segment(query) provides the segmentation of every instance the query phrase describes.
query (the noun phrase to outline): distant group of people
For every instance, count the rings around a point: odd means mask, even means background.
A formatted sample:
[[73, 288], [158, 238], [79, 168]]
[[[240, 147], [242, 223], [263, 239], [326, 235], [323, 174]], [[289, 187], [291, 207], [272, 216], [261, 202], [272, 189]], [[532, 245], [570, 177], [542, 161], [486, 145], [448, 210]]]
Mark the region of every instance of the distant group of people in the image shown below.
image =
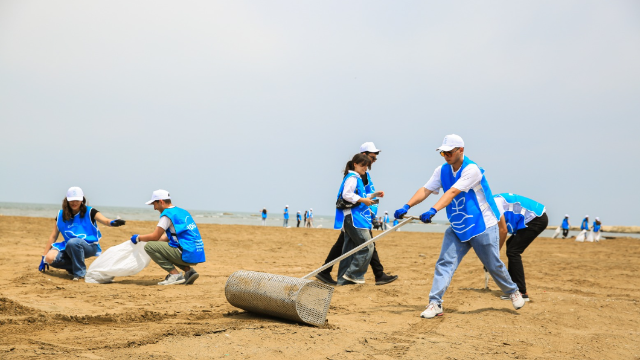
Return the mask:
[[[581, 223], [580, 228], [581, 233], [585, 233], [591, 231], [592, 235], [595, 239], [596, 242], [600, 239], [602, 222], [599, 217], [596, 217], [591, 228], [589, 226], [589, 215], [585, 215], [585, 216]], [[568, 237], [571, 224], [569, 220], [569, 215], [565, 214], [564, 218], [560, 227], [562, 231], [562, 238], [564, 239]]]
[[[304, 223], [303, 226], [311, 228], [313, 225], [313, 209], [311, 208], [304, 212]], [[283, 211], [283, 227], [287, 229], [290, 217], [289, 212], [289, 205], [286, 205]], [[267, 214], [268, 213], [266, 207], [261, 210], [262, 226], [266, 226]], [[296, 215], [297, 224], [296, 227], [300, 227], [301, 222], [303, 218], [301, 211], [298, 211]]]

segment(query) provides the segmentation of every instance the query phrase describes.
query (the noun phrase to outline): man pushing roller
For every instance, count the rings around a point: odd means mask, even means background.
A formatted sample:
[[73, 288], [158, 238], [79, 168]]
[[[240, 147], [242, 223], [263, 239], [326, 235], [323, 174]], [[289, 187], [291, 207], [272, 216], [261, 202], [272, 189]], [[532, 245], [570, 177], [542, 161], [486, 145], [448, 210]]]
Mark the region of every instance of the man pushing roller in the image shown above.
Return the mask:
[[[145, 250], [152, 260], [169, 273], [165, 279], [157, 284], [162, 285], [191, 284], [200, 276], [193, 267], [198, 263], [205, 262], [205, 255], [202, 238], [192, 216], [185, 210], [172, 205], [170, 194], [165, 190], [155, 190], [152, 195], [152, 199], [145, 204], [154, 206], [154, 210], [160, 212], [160, 220], [154, 232], [144, 235], [135, 234], [130, 239], [135, 245], [138, 241], [147, 242]], [[183, 276], [177, 269], [176, 266], [185, 272]]]
[[488, 183], [484, 175], [484, 170], [464, 155], [464, 142], [460, 136], [454, 134], [445, 136], [442, 145], [437, 149], [447, 162], [436, 169], [428, 182], [400, 209], [393, 214], [398, 219], [403, 217], [411, 207], [420, 203], [433, 193], [438, 194], [440, 188], [444, 189], [444, 194], [431, 209], [420, 216], [421, 221], [429, 224], [438, 211], [446, 207], [447, 216], [451, 225], [445, 232], [439, 257], [436, 263], [432, 286], [429, 296], [429, 304], [420, 317], [429, 318], [443, 315], [442, 299], [458, 266], [470, 248], [473, 248], [479, 258], [503, 292], [510, 295], [514, 308], [518, 310], [524, 306], [525, 302], [499, 256], [498, 248], [499, 244], [498, 221], [500, 214], [494, 200]]

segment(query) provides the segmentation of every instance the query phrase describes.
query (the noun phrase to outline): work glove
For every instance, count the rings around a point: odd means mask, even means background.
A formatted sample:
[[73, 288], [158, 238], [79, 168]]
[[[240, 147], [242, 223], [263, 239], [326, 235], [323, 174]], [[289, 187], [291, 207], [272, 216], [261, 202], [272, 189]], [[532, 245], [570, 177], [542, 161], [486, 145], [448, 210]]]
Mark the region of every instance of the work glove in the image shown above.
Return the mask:
[[125, 220], [117, 219], [116, 220], [112, 220], [110, 223], [110, 226], [114, 227], [118, 227], [126, 224], [126, 222]]
[[431, 218], [436, 215], [437, 211], [435, 208], [431, 208], [430, 210], [424, 213], [420, 216], [420, 220], [424, 223], [431, 223]]
[[45, 262], [45, 256], [42, 256], [42, 259], [38, 269], [41, 272], [46, 272], [44, 271], [49, 270], [49, 264]]
[[132, 236], [131, 239], [130, 239], [133, 244], [137, 244], [138, 242], [138, 240], [139, 234], [136, 234]]
[[405, 204], [402, 208], [395, 211], [394, 213], [394, 217], [397, 219], [401, 219], [407, 213], [410, 208], [411, 207], [407, 204]]

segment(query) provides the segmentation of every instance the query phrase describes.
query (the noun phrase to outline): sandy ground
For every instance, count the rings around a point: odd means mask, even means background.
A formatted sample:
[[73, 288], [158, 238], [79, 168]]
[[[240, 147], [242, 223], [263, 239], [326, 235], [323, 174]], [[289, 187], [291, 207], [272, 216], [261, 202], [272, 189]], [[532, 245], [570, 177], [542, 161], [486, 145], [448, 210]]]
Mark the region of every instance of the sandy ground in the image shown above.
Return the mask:
[[[10, 217], [0, 217], [0, 239], [4, 250], [0, 255], [0, 359], [37, 358], [63, 359], [70, 358], [198, 359], [205, 358], [243, 359], [248, 358], [275, 359], [478, 359], [483, 358], [506, 359], [640, 359], [640, 241], [636, 239], [619, 239], [593, 243], [579, 243], [569, 240], [537, 239], [526, 252], [524, 258], [531, 300], [522, 310], [514, 311], [510, 302], [499, 299], [500, 291], [491, 280], [489, 290], [485, 290], [482, 266], [473, 251], [464, 259], [445, 297], [443, 317], [427, 320], [419, 317], [427, 301], [442, 234], [397, 232], [386, 237], [377, 246], [386, 271], [401, 276], [395, 283], [375, 287], [371, 272], [367, 273], [367, 284], [336, 288], [325, 327], [319, 328], [239, 311], [227, 303], [224, 294], [225, 281], [233, 271], [244, 269], [294, 276], [301, 276], [320, 266], [339, 233], [328, 229], [284, 229], [268, 227], [217, 225], [201, 225], [209, 262], [198, 266], [201, 276], [193, 286], [156, 286], [165, 275], [153, 262], [137, 276], [116, 279], [115, 283], [102, 285], [71, 281], [64, 271], [54, 270], [41, 275], [37, 270], [43, 246], [53, 227], [53, 219]], [[131, 221], [121, 228], [103, 228], [103, 249], [127, 240], [132, 233], [148, 233], [156, 223]]]

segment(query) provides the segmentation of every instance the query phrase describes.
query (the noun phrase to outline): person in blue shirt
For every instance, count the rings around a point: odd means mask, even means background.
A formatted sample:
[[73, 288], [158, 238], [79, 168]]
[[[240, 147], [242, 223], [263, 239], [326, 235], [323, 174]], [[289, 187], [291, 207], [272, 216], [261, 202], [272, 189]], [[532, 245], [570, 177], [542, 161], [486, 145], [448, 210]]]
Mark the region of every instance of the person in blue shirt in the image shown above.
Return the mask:
[[297, 225], [298, 229], [299, 228], [302, 218], [301, 213], [299, 210], [296, 215]]
[[261, 212], [262, 223], [262, 226], [266, 226], [267, 212], [266, 208], [263, 208]]
[[585, 217], [582, 222], [581, 225], [580, 229], [583, 230], [589, 231], [589, 216], [587, 215], [585, 215]]
[[439, 257], [436, 263], [427, 309], [420, 316], [424, 318], [432, 318], [443, 315], [443, 298], [457, 268], [468, 251], [473, 248], [476, 254], [502, 291], [509, 296], [516, 311], [524, 306], [525, 302], [516, 284], [511, 278], [499, 254], [499, 212], [487, 180], [481, 167], [465, 156], [464, 142], [460, 136], [453, 134], [445, 136], [441, 146], [437, 149], [447, 162], [441, 166], [436, 168], [430, 180], [414, 194], [408, 202], [393, 214], [396, 219], [402, 218], [410, 208], [420, 203], [433, 193], [437, 194], [443, 188], [444, 194], [431, 209], [420, 216], [421, 221], [429, 224], [437, 212], [445, 208], [450, 225], [445, 232]]
[[[139, 242], [146, 242], [144, 249], [153, 261], [169, 274], [157, 285], [173, 285], [182, 284], [191, 285], [199, 276], [194, 267], [198, 264], [206, 261], [203, 242], [198, 227], [189, 212], [172, 204], [171, 197], [168, 191], [160, 189], [153, 192], [150, 200], [145, 203], [149, 205], [153, 205], [154, 209], [160, 213], [159, 223], [153, 232], [145, 235], [134, 234], [130, 239], [135, 244]], [[184, 275], [179, 272], [176, 267], [184, 271]]]
[[283, 227], [285, 227], [285, 229], [288, 225], [289, 215], [289, 207], [287, 204], [284, 210], [284, 216]]
[[562, 227], [562, 234], [564, 240], [567, 236], [568, 236], [570, 228], [569, 214], [565, 214], [565, 216], [562, 222], [561, 229]]
[[313, 210], [311, 207], [308, 212], [307, 219], [307, 227], [312, 228], [313, 228]]
[[[366, 194], [371, 194], [376, 192], [374, 185], [371, 179], [370, 172], [373, 163], [375, 163], [380, 152], [375, 146], [373, 142], [365, 142], [360, 147], [360, 153], [368, 156], [371, 161], [365, 174], [360, 177], [365, 187]], [[375, 285], [382, 285], [388, 284], [398, 279], [398, 275], [394, 275], [386, 274], [383, 266], [379, 258], [377, 247], [374, 242], [374, 247], [373, 254], [370, 261], [370, 265], [375, 278]], [[344, 233], [343, 230], [330, 250], [328, 255], [324, 263], [332, 261], [341, 255], [344, 242]], [[316, 275], [316, 278], [327, 284], [334, 285], [337, 283], [331, 276], [331, 272], [333, 267], [329, 267]], [[373, 204], [369, 207], [372, 219], [377, 215], [378, 204]], [[370, 237], [374, 236], [370, 232]]]
[[601, 228], [601, 222], [599, 217], [596, 217], [594, 222], [593, 223], [592, 232], [593, 230], [594, 236], [594, 240], [599, 242], [601, 233], [600, 234]]
[[[500, 220], [501, 225], [499, 233], [500, 239], [499, 245], [501, 249], [506, 241], [506, 254], [508, 258], [508, 271], [511, 278], [517, 285], [525, 301], [529, 301], [525, 278], [524, 267], [522, 261], [521, 255], [526, 249], [547, 227], [548, 223], [548, 219], [545, 206], [541, 204], [523, 196], [510, 193], [502, 193], [494, 196], [494, 199], [501, 215]], [[509, 296], [500, 296], [504, 300], [510, 300]], [[508, 234], [512, 234], [507, 241], [506, 239]]]
[[[126, 224], [125, 220], [112, 220], [105, 217], [96, 209], [86, 205], [87, 201], [80, 187], [72, 187], [67, 190], [67, 195], [63, 200], [61, 209], [56, 218], [56, 223], [47, 243], [38, 270], [44, 272], [52, 267], [66, 270], [75, 282], [85, 277], [86, 271], [85, 259], [94, 256], [98, 256], [102, 253], [99, 241], [102, 236], [97, 225], [97, 221], [106, 226], [118, 227]], [[63, 242], [56, 242], [61, 233], [63, 237]]]
[[383, 225], [384, 223], [383, 230], [387, 231], [386, 230], [390, 227], [388, 226], [389, 220], [389, 218], [388, 211], [385, 211], [384, 217], [383, 220]]

